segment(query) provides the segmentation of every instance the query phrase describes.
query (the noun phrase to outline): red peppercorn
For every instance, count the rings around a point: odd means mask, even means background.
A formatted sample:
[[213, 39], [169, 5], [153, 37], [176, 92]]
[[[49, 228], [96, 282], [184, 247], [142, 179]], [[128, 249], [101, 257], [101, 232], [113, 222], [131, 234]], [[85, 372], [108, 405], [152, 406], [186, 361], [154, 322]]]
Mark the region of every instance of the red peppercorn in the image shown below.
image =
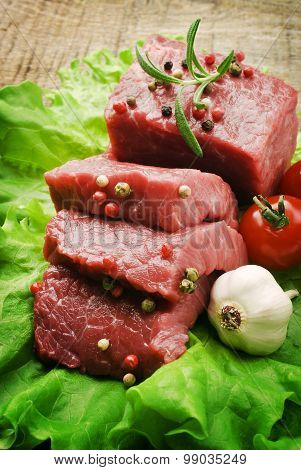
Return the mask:
[[121, 286], [118, 286], [114, 287], [111, 291], [111, 295], [115, 298], [119, 298], [123, 293], [123, 287]]
[[129, 354], [131, 355], [126, 356], [123, 362], [123, 368], [129, 370], [133, 370], [138, 367], [139, 361], [139, 360], [137, 356], [133, 354]]
[[93, 194], [92, 199], [95, 201], [99, 203], [101, 203], [105, 201], [107, 197], [106, 193], [102, 191], [97, 191]]
[[126, 112], [127, 108], [126, 103], [124, 102], [115, 102], [113, 105], [113, 107], [114, 111], [118, 113], [118, 114], [122, 114]]
[[106, 216], [108, 217], [115, 218], [119, 216], [119, 206], [115, 203], [111, 202], [111, 203], [106, 204], [104, 211]]
[[173, 251], [173, 247], [170, 245], [166, 243], [167, 244], [163, 244], [161, 250], [161, 255], [163, 259], [167, 259], [171, 257]]
[[201, 109], [193, 108], [193, 113], [192, 111], [193, 117], [197, 120], [202, 120], [204, 117], [206, 113], [206, 109]]
[[243, 73], [246, 78], [252, 77], [254, 74], [254, 69], [251, 67], [246, 67], [245, 69], [244, 67]]
[[236, 51], [238, 52], [235, 52], [235, 56], [237, 61], [240, 62], [241, 62], [245, 59], [245, 55], [244, 52], [240, 51]]
[[213, 54], [206, 54], [204, 58], [205, 62], [207, 65], [211, 65], [215, 63], [215, 55]]
[[34, 283], [30, 286], [30, 290], [32, 294], [36, 294], [40, 289], [42, 285], [42, 283], [40, 282], [36, 282]]
[[221, 120], [223, 118], [224, 114], [224, 110], [221, 108], [217, 107], [212, 110], [212, 117], [215, 122], [217, 122]]

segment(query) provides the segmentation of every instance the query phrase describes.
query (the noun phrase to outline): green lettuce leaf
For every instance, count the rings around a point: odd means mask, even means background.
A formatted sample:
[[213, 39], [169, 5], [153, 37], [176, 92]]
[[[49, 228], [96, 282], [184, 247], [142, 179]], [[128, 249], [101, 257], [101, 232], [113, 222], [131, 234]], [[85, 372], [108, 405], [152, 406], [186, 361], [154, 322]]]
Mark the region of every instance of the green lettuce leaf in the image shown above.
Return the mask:
[[[104, 151], [108, 143], [103, 113], [108, 95], [132, 61], [130, 50], [122, 51], [117, 58], [105, 49], [87, 56], [83, 61], [74, 60], [70, 67], [59, 72], [61, 82], [60, 89], [44, 90], [30, 82], [3, 88], [0, 92], [0, 220], [3, 225], [0, 229], [0, 448], [28, 449], [49, 441], [53, 449], [168, 448], [201, 449], [205, 448], [234, 449], [252, 448], [265, 449], [300, 448], [301, 444], [301, 326], [301, 298], [294, 299], [294, 313], [289, 325], [288, 336], [282, 348], [268, 358], [255, 358], [229, 350], [220, 342], [204, 316], [192, 332], [189, 350], [180, 359], [158, 371], [149, 379], [127, 391], [120, 382], [109, 379], [92, 378], [67, 369], [46, 367], [37, 360], [33, 351], [33, 297], [29, 290], [30, 283], [40, 279], [46, 266], [42, 253], [44, 230], [53, 210], [43, 178], [43, 172], [74, 158], [82, 158]], [[301, 268], [275, 274], [285, 290], [296, 286], [301, 292]], [[300, 159], [300, 139], [294, 159]]]
[[81, 61], [77, 59], [73, 61], [68, 69], [63, 69], [58, 72], [61, 84], [59, 88], [52, 90], [44, 90], [32, 82], [24, 82], [19, 85], [7, 86], [0, 90], [0, 223], [3, 223], [7, 209], [12, 206], [16, 207], [18, 218], [27, 216], [25, 208], [32, 198], [38, 199], [44, 210], [50, 217], [54, 212], [43, 176], [44, 171], [54, 168], [71, 159], [80, 159], [105, 151], [109, 142], [104, 117], [104, 110], [108, 97], [122, 74], [132, 62], [133, 58], [129, 49], [123, 51], [116, 57], [106, 49], [91, 54]]

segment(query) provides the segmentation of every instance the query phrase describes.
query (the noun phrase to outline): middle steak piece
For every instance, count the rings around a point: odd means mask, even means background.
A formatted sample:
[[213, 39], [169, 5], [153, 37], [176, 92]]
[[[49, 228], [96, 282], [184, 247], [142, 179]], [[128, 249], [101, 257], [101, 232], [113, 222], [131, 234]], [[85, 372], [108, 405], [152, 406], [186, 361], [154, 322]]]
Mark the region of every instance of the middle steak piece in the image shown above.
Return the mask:
[[155, 231], [142, 225], [131, 224], [121, 221], [106, 221], [98, 217], [89, 216], [75, 211], [62, 210], [53, 218], [47, 226], [44, 249], [45, 258], [54, 265], [74, 266], [82, 273], [97, 280], [101, 280], [103, 275], [107, 275], [135, 289], [175, 302], [179, 301], [184, 295], [179, 287], [187, 267], [193, 267], [197, 269], [200, 275], [208, 275], [215, 270], [229, 271], [247, 263], [247, 255], [243, 239], [237, 231], [229, 227], [224, 221], [212, 223], [204, 223], [199, 226], [182, 230], [172, 234], [161, 231]]

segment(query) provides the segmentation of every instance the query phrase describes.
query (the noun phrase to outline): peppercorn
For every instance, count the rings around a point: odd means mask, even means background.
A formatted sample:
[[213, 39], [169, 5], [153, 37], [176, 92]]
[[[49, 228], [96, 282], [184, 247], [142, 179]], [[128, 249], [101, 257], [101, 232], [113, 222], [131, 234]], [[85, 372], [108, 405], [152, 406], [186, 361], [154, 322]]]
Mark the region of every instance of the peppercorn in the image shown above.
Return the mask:
[[128, 105], [128, 106], [133, 107], [137, 106], [136, 105], [136, 98], [134, 96], [131, 96], [127, 97], [126, 101]]
[[42, 283], [40, 282], [36, 282], [34, 283], [30, 286], [30, 290], [32, 294], [36, 294], [41, 288], [42, 287]]
[[204, 58], [206, 64], [209, 65], [213, 65], [215, 61], [215, 55], [213, 54], [206, 54]]
[[173, 78], [174, 77], [180, 79], [182, 79], [183, 75], [183, 72], [180, 70], [178, 69], [176, 70], [172, 73]]
[[186, 185], [181, 185], [178, 190], [178, 193], [180, 197], [184, 199], [187, 198], [191, 195], [191, 191], [192, 192], [190, 187]]
[[196, 284], [192, 281], [189, 281], [191, 280], [185, 278], [185, 279], [182, 280], [179, 286], [180, 290], [184, 293], [186, 294], [190, 294], [194, 292], [196, 288]]
[[238, 52], [235, 52], [235, 57], [238, 62], [242, 62], [245, 58], [245, 56], [244, 52], [240, 51], [236, 51]]
[[167, 259], [171, 257], [173, 251], [173, 247], [170, 245], [166, 243], [167, 244], [163, 244], [161, 250], [161, 255], [163, 259]]
[[152, 92], [156, 90], [157, 86], [156, 82], [154, 80], [152, 83], [151, 81], [148, 85], [148, 89]]
[[111, 202], [111, 203], [106, 204], [104, 210], [106, 216], [108, 217], [115, 218], [119, 216], [119, 210], [120, 212], [119, 206], [115, 203]]
[[105, 192], [101, 191], [97, 191], [93, 194], [92, 199], [95, 201], [99, 203], [103, 203], [106, 200], [107, 196]]
[[133, 374], [129, 373], [123, 377], [123, 382], [126, 387], [130, 387], [134, 385], [136, 381], [136, 377]]
[[186, 59], [183, 59], [181, 63], [181, 64], [184, 69], [188, 69], [188, 67]]
[[123, 292], [123, 287], [121, 286], [117, 286], [115, 287], [111, 290], [111, 294], [114, 298], [118, 298], [121, 297], [121, 296]]
[[162, 80], [155, 80], [155, 83], [157, 87], [161, 87], [166, 83]]
[[236, 62], [232, 62], [229, 68], [229, 71], [232, 76], [240, 76], [242, 69], [240, 65]]
[[173, 66], [173, 62], [172, 61], [168, 61], [164, 63], [164, 69], [167, 70], [171, 70]]
[[102, 281], [102, 285], [104, 289], [104, 290], [109, 291], [114, 287], [115, 282], [111, 277], [107, 276], [105, 276]]
[[107, 176], [105, 175], [99, 175], [96, 179], [96, 184], [100, 187], [105, 187], [109, 184], [109, 180]]
[[213, 129], [214, 125], [213, 121], [212, 121], [209, 119], [205, 121], [202, 124], [202, 129], [205, 131], [211, 131]]
[[172, 108], [169, 106], [162, 106], [161, 111], [163, 116], [167, 117], [171, 116], [172, 112]]
[[113, 105], [113, 107], [114, 111], [118, 113], [118, 114], [122, 114], [126, 112], [127, 109], [126, 104], [127, 103], [121, 102], [115, 102]]
[[189, 281], [196, 282], [199, 278], [199, 273], [197, 269], [192, 267], [188, 267], [190, 268], [186, 268], [185, 272], [185, 276]]
[[116, 184], [114, 189], [115, 193], [118, 197], [124, 198], [130, 195], [131, 191], [131, 189], [128, 183], [124, 182], [120, 182]]
[[146, 298], [141, 304], [141, 306], [142, 310], [148, 313], [152, 313], [156, 308], [156, 304], [155, 303], [152, 299], [148, 298]]
[[204, 93], [206, 94], [208, 94], [212, 91], [213, 87], [213, 86], [210, 82], [209, 85], [208, 83], [204, 89]]
[[134, 370], [138, 366], [139, 362], [139, 360], [137, 356], [133, 354], [128, 354], [130, 355], [126, 356], [124, 360], [122, 365], [124, 369], [130, 370]]
[[100, 339], [97, 344], [98, 348], [102, 351], [103, 351], [107, 350], [110, 344], [109, 340], [105, 338], [101, 339]]
[[246, 78], [252, 77], [254, 74], [254, 69], [251, 67], [246, 67], [245, 69], [244, 67], [243, 73]]
[[205, 108], [199, 109], [198, 109], [194, 107], [192, 112], [193, 116], [196, 120], [200, 120], [203, 119], [206, 113], [206, 109]]
[[216, 107], [216, 108], [213, 109], [211, 115], [212, 113], [212, 117], [215, 123], [221, 120], [224, 115], [224, 110], [221, 108]]

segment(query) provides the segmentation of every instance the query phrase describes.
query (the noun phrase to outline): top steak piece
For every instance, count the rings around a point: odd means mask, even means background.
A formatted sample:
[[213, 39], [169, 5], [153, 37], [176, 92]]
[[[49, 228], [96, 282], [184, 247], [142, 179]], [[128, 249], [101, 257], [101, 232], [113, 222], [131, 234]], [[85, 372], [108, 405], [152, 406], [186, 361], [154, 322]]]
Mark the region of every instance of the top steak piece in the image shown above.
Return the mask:
[[[109, 160], [106, 156], [96, 156], [82, 160], [71, 161], [46, 173], [45, 178], [49, 186], [51, 195], [57, 210], [73, 208], [90, 213], [103, 215], [106, 202], [113, 201], [118, 204], [120, 209], [119, 218], [132, 222], [138, 222], [150, 227], [158, 227], [169, 232], [174, 232], [185, 227], [200, 224], [204, 219], [212, 221], [225, 220], [228, 225], [234, 228], [238, 226], [237, 217], [237, 205], [235, 197], [227, 183], [224, 183], [220, 177], [190, 169], [170, 169], [151, 167]], [[127, 182], [133, 192], [126, 198], [117, 197], [114, 190], [115, 186], [119, 182]], [[183, 199], [179, 196], [178, 190], [181, 185], [188, 185], [192, 192], [190, 197]], [[97, 185], [96, 180], [99, 175], [105, 175], [109, 181], [108, 185], [102, 188]], [[92, 195], [98, 196], [100, 191], [104, 194], [104, 199], [96, 200]]]
[[[200, 275], [209, 274], [216, 270], [228, 271], [247, 263], [247, 256], [245, 246], [241, 235], [235, 230], [227, 226], [225, 222], [205, 223], [199, 226], [182, 230], [172, 234], [121, 221], [105, 221], [98, 217], [88, 216], [75, 211], [61, 210], [49, 223], [46, 230], [44, 249], [44, 256], [51, 264], [74, 266], [82, 273], [96, 279], [102, 279], [104, 273], [136, 289], [160, 296], [171, 301], [178, 301], [183, 295], [179, 289], [179, 285], [184, 276], [185, 268], [194, 267], [198, 269]], [[172, 251], [168, 257], [162, 248], [168, 246]]]
[[[174, 111], [176, 96], [179, 85], [171, 84], [166, 87], [159, 87], [153, 92], [149, 91], [147, 86], [153, 79], [144, 72], [136, 61], [123, 76], [110, 98], [105, 115], [113, 152], [118, 160], [169, 167], [181, 167], [196, 168], [219, 175], [230, 184], [240, 201], [244, 201], [256, 194], [270, 195], [276, 191], [281, 177], [288, 165], [296, 144], [298, 124], [296, 114], [297, 92], [279, 79], [266, 75], [255, 69], [253, 77], [246, 78], [243, 73], [238, 77], [233, 77], [228, 73], [220, 80], [212, 85], [212, 89], [207, 95], [211, 102], [203, 120], [212, 119], [211, 110], [217, 106], [224, 110], [224, 118], [215, 124], [213, 130], [209, 132], [202, 131], [201, 122], [193, 117], [192, 97], [195, 87], [187, 87], [183, 94], [183, 105], [186, 117], [204, 152], [204, 158], [196, 157], [188, 147], [179, 133], [175, 119]], [[169, 40], [159, 36], [151, 36], [145, 44], [144, 50], [149, 52], [150, 58], [162, 71], [165, 61], [173, 61], [173, 70], [182, 69], [184, 73], [184, 80], [190, 78], [189, 72], [181, 68], [181, 63], [185, 56], [185, 44], [179, 41]], [[126, 112], [120, 113], [113, 109], [114, 103], [125, 102], [128, 96], [135, 96], [136, 106], [132, 108], [127, 106]], [[172, 106], [172, 117], [162, 117], [162, 106]], [[218, 64], [222, 59], [221, 55], [216, 55]], [[203, 58], [200, 54], [199, 59], [204, 64]]]
[[[186, 351], [185, 344], [188, 340], [188, 328], [192, 327], [201, 311], [207, 304], [210, 287], [209, 281], [205, 275], [199, 281], [197, 290], [192, 294], [182, 298], [179, 303], [173, 304], [163, 301], [159, 302], [154, 313], [142, 313], [140, 305], [142, 298], [137, 292], [124, 291], [122, 298], [115, 299], [109, 294], [104, 292], [99, 283], [85, 278], [76, 272], [61, 266], [55, 267], [51, 266], [44, 274], [43, 280], [35, 297], [34, 309], [35, 343], [37, 352], [41, 359], [54, 361], [72, 368], [79, 368], [84, 372], [94, 375], [109, 375], [120, 378], [128, 371], [123, 367], [124, 358], [130, 354], [135, 354], [139, 360], [138, 368], [133, 371], [136, 376], [147, 377], [162, 364], [171, 362]], [[103, 338], [110, 340], [110, 347], [105, 351], [100, 351], [96, 343]]]

